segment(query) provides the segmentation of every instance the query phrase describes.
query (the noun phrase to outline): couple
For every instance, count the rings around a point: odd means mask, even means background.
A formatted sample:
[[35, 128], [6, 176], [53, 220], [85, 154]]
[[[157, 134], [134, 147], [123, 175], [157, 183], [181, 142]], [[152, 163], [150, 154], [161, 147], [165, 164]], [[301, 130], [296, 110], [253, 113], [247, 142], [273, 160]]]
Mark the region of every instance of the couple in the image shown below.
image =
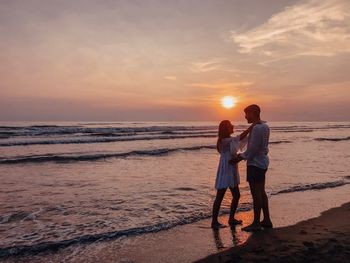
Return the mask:
[[[248, 123], [252, 124], [249, 128], [239, 135], [231, 138], [233, 131], [233, 126], [230, 121], [226, 120], [222, 121], [219, 126], [217, 145], [217, 149], [220, 154], [220, 160], [215, 185], [217, 192], [213, 207], [211, 227], [215, 229], [225, 226], [219, 223], [218, 218], [221, 202], [228, 187], [232, 194], [232, 200], [228, 224], [231, 226], [242, 224], [242, 221], [233, 218], [237, 208], [240, 196], [239, 186], [240, 180], [238, 169], [238, 161], [247, 160], [247, 180], [249, 184], [253, 200], [254, 214], [254, 221], [249, 225], [241, 229], [250, 232], [259, 230], [262, 228], [272, 228], [272, 224], [269, 213], [268, 200], [265, 190], [265, 176], [269, 163], [268, 153], [269, 135], [270, 131], [268, 125], [260, 119], [260, 106], [253, 104], [244, 109], [246, 119]], [[243, 149], [246, 144], [248, 144], [245, 152], [237, 154], [238, 151]], [[261, 209], [263, 212], [263, 220], [260, 221]]]

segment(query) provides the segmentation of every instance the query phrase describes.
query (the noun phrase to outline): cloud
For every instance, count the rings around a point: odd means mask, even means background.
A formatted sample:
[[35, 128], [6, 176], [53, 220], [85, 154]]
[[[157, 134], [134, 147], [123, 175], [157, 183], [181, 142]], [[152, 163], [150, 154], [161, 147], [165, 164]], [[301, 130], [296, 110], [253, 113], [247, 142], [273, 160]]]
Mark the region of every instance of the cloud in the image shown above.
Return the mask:
[[222, 65], [221, 63], [225, 60], [223, 59], [212, 59], [206, 61], [196, 62], [192, 63], [190, 69], [195, 72], [205, 72], [222, 69]]
[[191, 63], [190, 68], [191, 71], [197, 73], [206, 73], [212, 71], [218, 71], [229, 72], [237, 75], [238, 77], [240, 74], [249, 73], [254, 73], [252, 72], [254, 71], [245, 69], [243, 70], [235, 65], [232, 65], [232, 62], [228, 61], [228, 59], [224, 58], [216, 58], [212, 59], [208, 59], [204, 61], [195, 62]]
[[215, 89], [221, 89], [234, 88], [251, 86], [254, 83], [246, 81], [241, 81], [243, 82], [226, 82], [208, 83], [193, 83], [189, 85], [192, 87], [202, 88]]
[[240, 33], [236, 33], [232, 32], [231, 38], [239, 47], [239, 53], [257, 54], [269, 57], [267, 63], [283, 59], [292, 58], [300, 56], [332, 56], [341, 53], [350, 52], [350, 1], [346, 0], [310, 0], [306, 2], [302, 1], [295, 5], [286, 8], [281, 12], [274, 15], [265, 23], [246, 32]]
[[177, 80], [177, 77], [175, 76], [165, 76], [164, 79], [173, 81]]

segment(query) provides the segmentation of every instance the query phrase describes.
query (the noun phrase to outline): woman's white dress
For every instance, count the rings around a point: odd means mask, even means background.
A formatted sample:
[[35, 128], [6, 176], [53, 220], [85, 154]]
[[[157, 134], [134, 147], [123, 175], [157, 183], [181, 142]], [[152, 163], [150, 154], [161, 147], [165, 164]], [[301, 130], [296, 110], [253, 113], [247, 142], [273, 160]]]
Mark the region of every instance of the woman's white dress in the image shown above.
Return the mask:
[[220, 155], [220, 159], [218, 167], [215, 185], [215, 189], [221, 189], [231, 187], [236, 187], [240, 183], [240, 179], [238, 169], [238, 164], [233, 165], [228, 162], [235, 156], [239, 150], [242, 151], [244, 146], [246, 145], [247, 141], [246, 139], [240, 141], [238, 136], [226, 138], [222, 139], [220, 147], [221, 152]]

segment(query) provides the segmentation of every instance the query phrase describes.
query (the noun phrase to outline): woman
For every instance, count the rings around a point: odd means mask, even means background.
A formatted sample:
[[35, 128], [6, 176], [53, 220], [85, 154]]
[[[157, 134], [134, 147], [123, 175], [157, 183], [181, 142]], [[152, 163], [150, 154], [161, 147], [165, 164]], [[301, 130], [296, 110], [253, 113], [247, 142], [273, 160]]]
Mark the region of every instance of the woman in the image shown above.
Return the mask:
[[238, 150], [243, 148], [246, 143], [245, 139], [251, 130], [253, 126], [251, 126], [245, 131], [239, 135], [231, 138], [231, 135], [234, 131], [234, 127], [229, 120], [224, 120], [220, 123], [218, 131], [217, 149], [220, 154], [220, 159], [218, 167], [215, 185], [217, 192], [213, 207], [211, 228], [219, 228], [224, 226], [218, 221], [218, 216], [221, 204], [221, 203], [228, 187], [232, 194], [232, 198], [229, 221], [228, 222], [230, 226], [243, 223], [242, 221], [234, 218], [240, 197], [239, 185], [240, 181], [237, 164], [230, 164], [229, 162], [233, 157], [237, 155]]

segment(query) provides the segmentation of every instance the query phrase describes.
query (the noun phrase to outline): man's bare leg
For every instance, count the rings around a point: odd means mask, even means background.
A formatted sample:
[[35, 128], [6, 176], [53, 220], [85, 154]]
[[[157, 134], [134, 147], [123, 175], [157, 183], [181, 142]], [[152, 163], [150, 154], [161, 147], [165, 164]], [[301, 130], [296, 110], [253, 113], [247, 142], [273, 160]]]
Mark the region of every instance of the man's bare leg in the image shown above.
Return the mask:
[[248, 232], [260, 230], [261, 228], [260, 222], [260, 218], [262, 206], [262, 183], [249, 183], [251, 192], [253, 198], [254, 218], [254, 219], [253, 223], [241, 229], [244, 231], [248, 231]]
[[263, 217], [264, 215], [262, 222], [261, 220], [261, 225], [266, 228], [272, 228], [273, 226], [270, 217], [269, 209], [268, 198], [265, 189], [265, 182], [263, 183], [262, 196], [262, 203]]

